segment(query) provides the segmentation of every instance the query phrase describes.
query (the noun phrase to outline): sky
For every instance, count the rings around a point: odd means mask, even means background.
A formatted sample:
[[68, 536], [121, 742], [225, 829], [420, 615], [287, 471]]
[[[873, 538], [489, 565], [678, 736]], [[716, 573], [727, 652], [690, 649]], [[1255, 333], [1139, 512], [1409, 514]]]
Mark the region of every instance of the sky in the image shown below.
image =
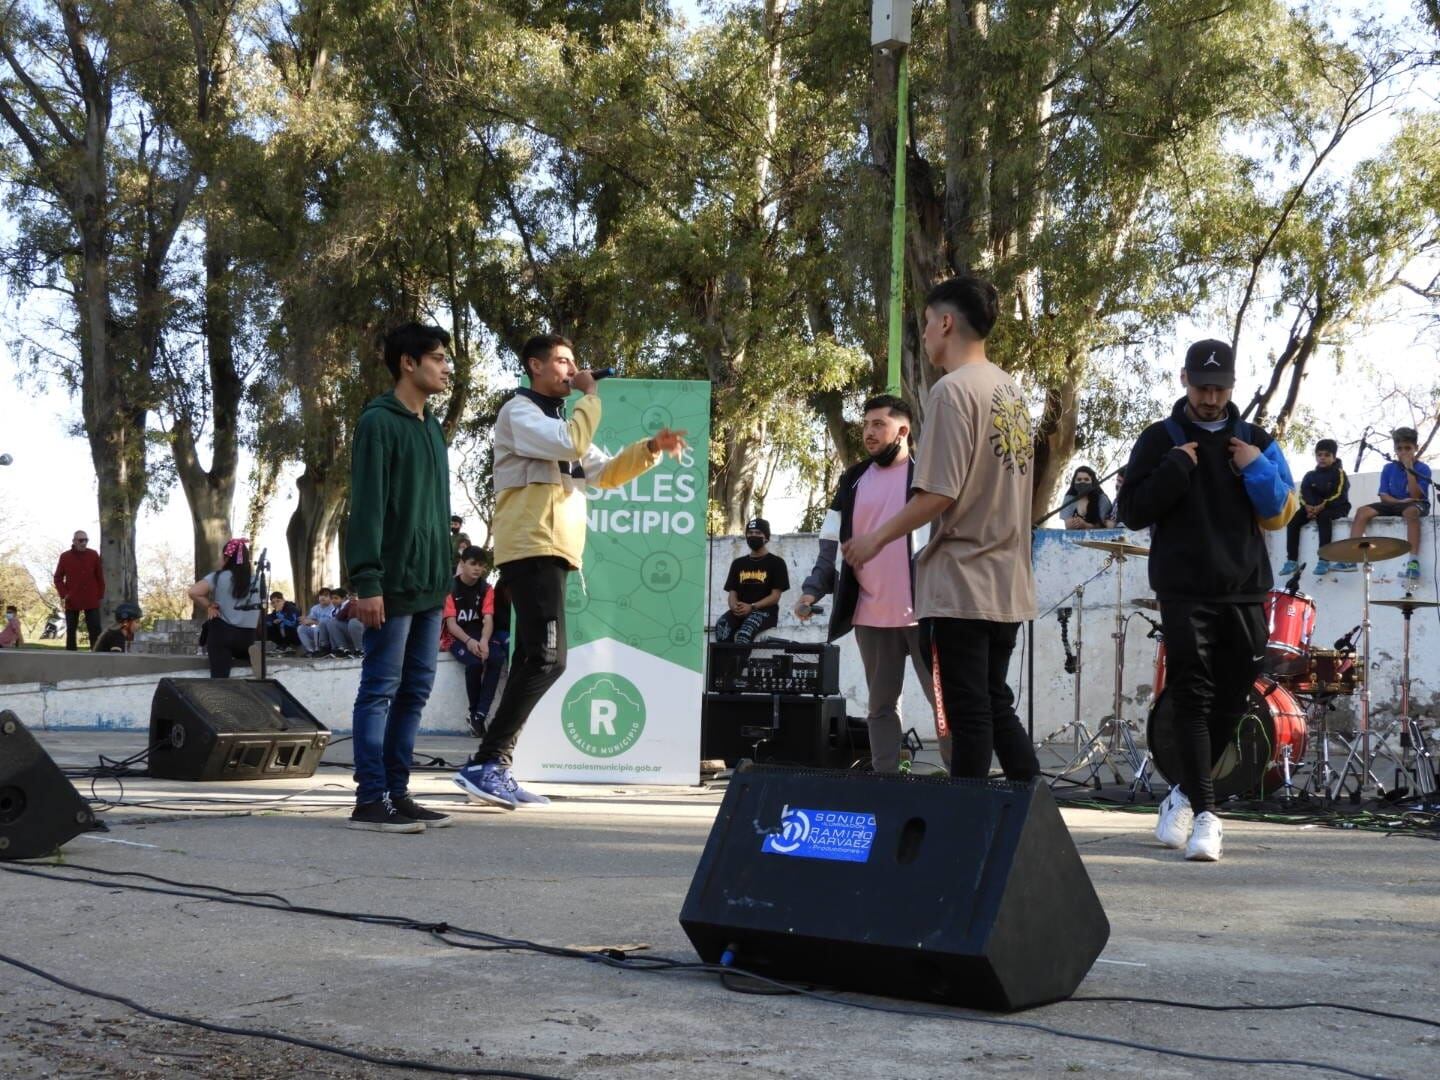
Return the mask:
[[[0, 547], [17, 547], [43, 583], [74, 530], [85, 529], [98, 536], [94, 473], [87, 440], [78, 432], [79, 404], [55, 375], [36, 374], [22, 354], [21, 338], [38, 333], [48, 301], [41, 297], [19, 298], [0, 287], [0, 454], [11, 454], [14, 463], [0, 468]], [[1397, 294], [1377, 308], [1366, 325], [1355, 330], [1340, 367], [1333, 351], [1318, 359], [1305, 387], [1302, 404], [1313, 411], [1327, 434], [1339, 439], [1347, 469], [1354, 464], [1354, 445], [1367, 427], [1376, 432], [1423, 419], [1399, 398], [1381, 404], [1397, 388], [1404, 389], [1433, 412], [1434, 404], [1425, 394], [1440, 383], [1440, 330], [1423, 325], [1424, 306], [1417, 299]], [[176, 485], [163, 505], [143, 512], [136, 531], [141, 558], [167, 548], [189, 560], [192, 546], [190, 519], [183, 493]], [[276, 583], [292, 580], [283, 530], [296, 504], [294, 481], [299, 466], [291, 466], [284, 474], [255, 545], [270, 550]], [[1250, 323], [1240, 357], [1235, 400], [1247, 403], [1268, 370], [1266, 351], [1279, 348], [1281, 326]], [[1181, 392], [1173, 380], [1188, 342], [1203, 337], [1229, 337], [1226, 327], [1194, 323], [1177, 326], [1172, 347], [1151, 358], [1152, 368], [1173, 378], [1156, 397], [1156, 412]], [[778, 476], [764, 510], [776, 532], [793, 531], [806, 504], [806, 490], [795, 476]], [[237, 529], [242, 525], [249, 500], [250, 457], [242, 457], [235, 515]], [[1353, 142], [1353, 156], [1377, 145], [1394, 124], [1393, 117], [1377, 119], [1371, 131]], [[1129, 451], [1124, 444], [1102, 448], [1090, 463], [1106, 472]], [[452, 505], [473, 523], [475, 519], [464, 490], [457, 484], [452, 492]], [[1410, 104], [1434, 108], [1436, 95], [1434, 84], [1417, 89]], [[476, 447], [457, 446], [452, 449], [452, 471], [463, 455]], [[11, 235], [13, 224], [0, 218], [0, 241]], [[1362, 471], [1377, 471], [1382, 462], [1372, 454]], [[1294, 471], [1299, 477], [1309, 455], [1302, 455]], [[1391, 0], [1387, 6], [1403, 11], [1405, 4]]]

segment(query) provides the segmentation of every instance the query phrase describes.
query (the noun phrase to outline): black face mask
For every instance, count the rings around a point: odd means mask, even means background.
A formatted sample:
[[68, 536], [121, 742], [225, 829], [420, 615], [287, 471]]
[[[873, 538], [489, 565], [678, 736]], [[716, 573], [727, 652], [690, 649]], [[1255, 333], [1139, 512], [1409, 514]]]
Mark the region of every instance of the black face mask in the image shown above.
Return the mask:
[[901, 446], [901, 440], [897, 439], [878, 453], [871, 455], [871, 460], [880, 467], [888, 467], [896, 460]]
[[746, 536], [745, 541], [748, 547], [753, 551], [758, 551], [765, 546], [766, 542], [765, 538], [758, 536]]
[[1084, 481], [1076, 481], [1073, 486], [1074, 492], [1078, 495], [1083, 495], [1088, 493], [1095, 487], [1092, 483]]

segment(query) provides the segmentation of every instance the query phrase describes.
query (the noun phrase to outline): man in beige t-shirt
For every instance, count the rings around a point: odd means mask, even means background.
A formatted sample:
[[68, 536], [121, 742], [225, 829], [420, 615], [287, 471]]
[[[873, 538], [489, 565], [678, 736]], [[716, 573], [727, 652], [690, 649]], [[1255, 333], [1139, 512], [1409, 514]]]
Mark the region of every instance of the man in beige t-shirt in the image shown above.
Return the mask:
[[951, 775], [979, 778], [989, 775], [992, 754], [997, 755], [1008, 779], [1025, 781], [1038, 775], [1038, 761], [1028, 735], [1014, 712], [1014, 697], [1006, 681], [1020, 623], [1035, 616], [1030, 523], [1033, 446], [1028, 410], [1013, 380], [986, 358], [984, 342], [998, 316], [998, 294], [990, 283], [964, 275], [938, 284], [927, 297], [923, 343], [929, 361], [947, 373], [931, 388], [913, 485], [916, 493], [904, 509], [874, 531], [846, 543], [843, 556], [853, 565], [863, 565], [888, 543], [933, 519], [932, 538], [918, 558], [916, 573], [916, 612], [937, 687], [937, 727], [952, 734]]

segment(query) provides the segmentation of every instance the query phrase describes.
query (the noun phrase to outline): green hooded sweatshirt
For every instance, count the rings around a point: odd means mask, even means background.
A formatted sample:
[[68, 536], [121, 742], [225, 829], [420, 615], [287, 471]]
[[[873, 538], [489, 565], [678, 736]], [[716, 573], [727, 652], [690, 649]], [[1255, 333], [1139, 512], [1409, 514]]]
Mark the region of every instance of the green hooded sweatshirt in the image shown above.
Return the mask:
[[346, 560], [352, 587], [359, 598], [384, 596], [387, 616], [409, 614], [441, 607], [452, 582], [454, 555], [449, 530], [450, 511], [447, 449], [441, 427], [427, 406], [421, 420], [389, 391], [371, 401], [363, 410], [353, 439], [350, 512], [347, 529]]

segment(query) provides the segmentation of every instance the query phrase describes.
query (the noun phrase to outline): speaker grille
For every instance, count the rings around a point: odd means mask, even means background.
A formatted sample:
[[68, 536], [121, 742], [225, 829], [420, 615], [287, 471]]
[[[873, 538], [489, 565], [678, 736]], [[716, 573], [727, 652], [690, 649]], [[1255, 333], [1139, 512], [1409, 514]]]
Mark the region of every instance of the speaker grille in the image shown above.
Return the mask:
[[288, 724], [281, 710], [281, 698], [270, 686], [236, 681], [206, 680], [176, 680], [173, 684], [178, 694], [203, 713], [216, 732], [226, 734], [241, 732], [274, 731], [288, 731]]

